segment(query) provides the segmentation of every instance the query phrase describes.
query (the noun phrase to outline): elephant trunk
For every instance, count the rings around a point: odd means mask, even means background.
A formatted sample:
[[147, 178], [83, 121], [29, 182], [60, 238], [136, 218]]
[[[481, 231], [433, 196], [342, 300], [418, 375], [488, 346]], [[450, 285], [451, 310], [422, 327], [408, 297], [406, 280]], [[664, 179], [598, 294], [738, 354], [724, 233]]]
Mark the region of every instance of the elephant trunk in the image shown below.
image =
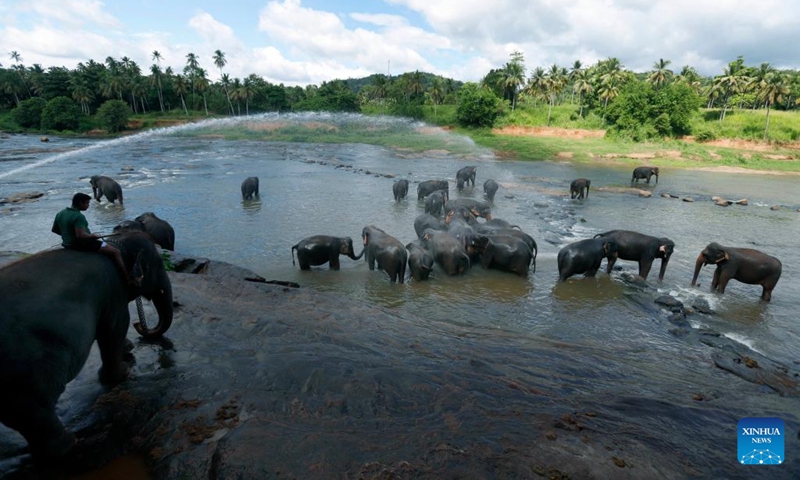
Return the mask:
[[134, 323], [134, 327], [141, 336], [148, 340], [158, 339], [165, 334], [170, 327], [173, 319], [173, 302], [171, 285], [164, 271], [165, 282], [161, 284], [161, 287], [156, 294], [152, 295], [151, 299], [155, 307], [159, 317], [158, 322], [155, 326], [151, 328], [140, 322]]
[[366, 250], [366, 245], [357, 256], [354, 256], [354, 250], [351, 248], [348, 256], [353, 260], [359, 260], [364, 254]]
[[697, 257], [696, 261], [694, 273], [691, 284], [692, 286], [696, 285], [696, 281], [699, 275], [700, 269], [706, 264], [705, 259], [702, 253]]

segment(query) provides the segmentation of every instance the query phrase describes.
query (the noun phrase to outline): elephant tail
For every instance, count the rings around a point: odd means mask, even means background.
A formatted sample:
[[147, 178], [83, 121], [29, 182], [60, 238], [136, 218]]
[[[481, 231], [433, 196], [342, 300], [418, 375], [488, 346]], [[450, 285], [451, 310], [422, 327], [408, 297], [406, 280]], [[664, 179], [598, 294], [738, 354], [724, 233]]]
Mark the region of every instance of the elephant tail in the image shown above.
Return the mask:
[[297, 244], [291, 247], [291, 252], [292, 256], [293, 266], [296, 265], [295, 262], [295, 260], [294, 251], [298, 249], [299, 244]]
[[122, 189], [120, 188], [118, 194], [120, 206], [121, 204], [122, 206], [124, 201], [123, 196]]

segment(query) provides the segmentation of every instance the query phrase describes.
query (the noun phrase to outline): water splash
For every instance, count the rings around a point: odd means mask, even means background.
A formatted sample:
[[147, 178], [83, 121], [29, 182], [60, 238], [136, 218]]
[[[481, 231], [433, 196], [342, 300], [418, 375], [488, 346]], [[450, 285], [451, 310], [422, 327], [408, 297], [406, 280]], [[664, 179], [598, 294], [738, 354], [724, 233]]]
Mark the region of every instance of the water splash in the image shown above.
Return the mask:
[[476, 145], [469, 137], [449, 132], [442, 128], [411, 119], [387, 116], [372, 116], [350, 113], [307, 112], [283, 114], [274, 112], [247, 116], [210, 119], [178, 125], [156, 128], [120, 138], [103, 141], [72, 151], [54, 155], [0, 174], [0, 179], [67, 158], [95, 150], [141, 141], [153, 137], [214, 135], [229, 139], [275, 140], [301, 142], [363, 143], [411, 149], [421, 151], [439, 149], [470, 157], [494, 158], [490, 150]]

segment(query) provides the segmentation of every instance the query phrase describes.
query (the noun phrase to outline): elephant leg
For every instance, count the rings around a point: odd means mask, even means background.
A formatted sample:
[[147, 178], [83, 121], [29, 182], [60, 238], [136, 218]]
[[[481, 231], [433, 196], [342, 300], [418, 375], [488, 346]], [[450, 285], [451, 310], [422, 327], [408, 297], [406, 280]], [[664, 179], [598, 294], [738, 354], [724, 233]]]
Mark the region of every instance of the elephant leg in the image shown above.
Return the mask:
[[650, 270], [652, 266], [652, 259], [644, 259], [639, 261], [639, 274], [642, 278], [646, 280]]
[[75, 443], [75, 436], [66, 430], [56, 414], [55, 407], [55, 401], [50, 401], [33, 392], [22, 392], [16, 391], [13, 397], [2, 403], [2, 407], [4, 411], [2, 419], [4, 424], [20, 433], [27, 441], [34, 456], [40, 456], [55, 458], [63, 456]]
[[329, 262], [330, 270], [334, 270], [339, 271], [340, 267], [339, 255], [337, 251], [336, 253], [331, 255], [329, 259]]
[[308, 256], [303, 253], [301, 252], [303, 251], [298, 250], [298, 262], [301, 270], [309, 270], [311, 269], [309, 260]]
[[608, 260], [607, 269], [607, 273], [610, 274], [616, 261], [616, 258], [611, 258], [609, 259]]
[[375, 257], [373, 252], [372, 251], [368, 251], [367, 256], [367, 261], [370, 272], [375, 270]]
[[712, 278], [711, 289], [712, 291], [716, 291], [719, 283], [720, 273], [721, 268], [717, 266], [714, 273]]
[[127, 377], [130, 371], [130, 366], [122, 360], [125, 352], [125, 342], [130, 320], [126, 302], [125, 306], [108, 317], [102, 317], [97, 328], [97, 341], [100, 352], [102, 363], [99, 373], [100, 383], [111, 384], [119, 383]]
[[717, 293], [724, 294], [727, 284], [733, 276], [732, 274], [727, 271], [722, 271], [719, 276], [717, 288]]

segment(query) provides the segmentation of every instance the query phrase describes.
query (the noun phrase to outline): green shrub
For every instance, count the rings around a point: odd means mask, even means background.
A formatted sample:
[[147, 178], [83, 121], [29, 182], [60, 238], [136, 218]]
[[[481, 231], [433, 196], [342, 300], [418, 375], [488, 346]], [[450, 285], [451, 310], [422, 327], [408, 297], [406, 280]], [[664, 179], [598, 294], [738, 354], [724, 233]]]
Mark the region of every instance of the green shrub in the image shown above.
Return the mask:
[[15, 122], [24, 128], [29, 128], [38, 129], [41, 124], [41, 118], [42, 112], [47, 103], [45, 100], [39, 97], [33, 97], [29, 99], [21, 101], [18, 106], [11, 111], [11, 117]]
[[696, 131], [694, 135], [695, 140], [699, 142], [707, 142], [716, 140], [718, 138], [716, 133], [713, 129], [709, 128], [701, 128]]
[[104, 127], [108, 132], [117, 132], [124, 128], [127, 124], [132, 112], [127, 103], [121, 100], [108, 100], [101, 105], [97, 111], [96, 115], [98, 123]]
[[58, 131], [65, 130], [77, 130], [80, 123], [81, 112], [79, 106], [70, 98], [63, 96], [58, 96], [47, 102], [41, 114], [41, 128], [48, 130], [54, 130]]
[[489, 127], [493, 126], [496, 119], [502, 112], [503, 106], [503, 102], [491, 89], [483, 88], [474, 82], [468, 82], [458, 91], [458, 100], [456, 114], [456, 118], [460, 125], [471, 127]]

